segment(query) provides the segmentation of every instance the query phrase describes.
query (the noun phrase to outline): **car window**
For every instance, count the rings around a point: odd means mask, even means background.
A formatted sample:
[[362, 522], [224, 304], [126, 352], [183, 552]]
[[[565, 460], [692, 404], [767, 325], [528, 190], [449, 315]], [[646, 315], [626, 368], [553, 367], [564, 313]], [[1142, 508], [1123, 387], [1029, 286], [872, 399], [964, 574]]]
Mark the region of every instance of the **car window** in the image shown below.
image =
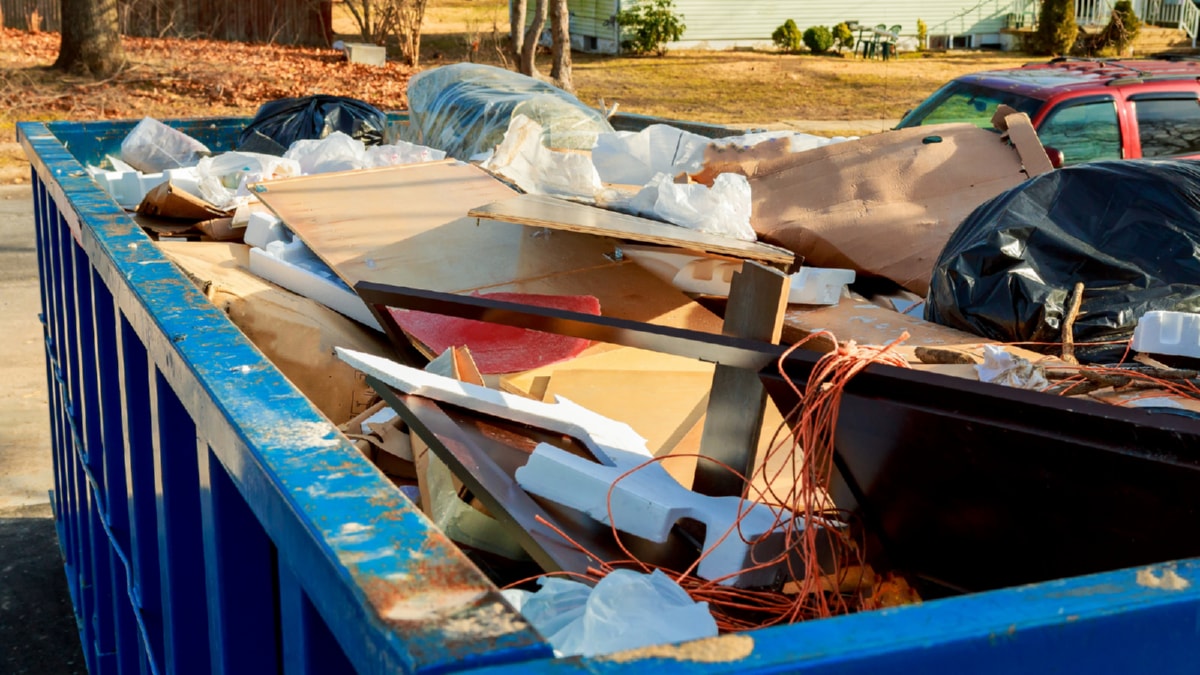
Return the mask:
[[1193, 94], [1190, 98], [1137, 98], [1133, 103], [1139, 130], [1139, 136], [1143, 157], [1164, 157], [1200, 153], [1200, 103]]
[[1069, 102], [1061, 104], [1051, 111], [1038, 127], [1038, 134], [1043, 145], [1059, 150], [1063, 155], [1063, 165], [1076, 164], [1091, 161], [1122, 158], [1120, 132], [1115, 101], [1110, 99], [1081, 102]]
[[969, 123], [987, 129], [992, 128], [991, 119], [998, 105], [1007, 104], [1019, 112], [1024, 112], [1032, 118], [1042, 105], [1042, 101], [1010, 92], [975, 84], [952, 82], [944, 86], [918, 107], [906, 115], [897, 128], [904, 128], [931, 124], [954, 123]]

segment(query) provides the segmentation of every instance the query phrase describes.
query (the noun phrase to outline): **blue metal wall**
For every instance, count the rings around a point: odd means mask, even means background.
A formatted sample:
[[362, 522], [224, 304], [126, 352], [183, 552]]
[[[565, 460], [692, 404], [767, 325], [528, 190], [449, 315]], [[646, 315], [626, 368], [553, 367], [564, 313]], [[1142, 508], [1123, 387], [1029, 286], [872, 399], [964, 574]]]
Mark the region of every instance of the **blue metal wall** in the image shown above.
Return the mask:
[[[32, 164], [55, 474], [54, 507], [67, 575], [90, 673], [428, 673], [475, 669], [491, 673], [650, 671], [655, 672], [1114, 672], [1195, 673], [1200, 668], [1200, 559], [966, 596], [599, 659], [551, 660], [548, 648], [502, 600], [480, 572], [370, 465], [162, 255], [136, 224], [87, 177], [82, 165], [115, 150], [133, 122], [21, 124], [17, 131]], [[176, 123], [217, 150], [228, 148], [243, 120], [201, 120]]]
[[[90, 162], [113, 150], [131, 125], [58, 125], [21, 124], [18, 135], [32, 161], [55, 471], [54, 508], [87, 665], [91, 673], [366, 673], [439, 672], [546, 656], [549, 651], [478, 570], [324, 419], [154, 245], [112, 200], [90, 180], [72, 152]], [[241, 124], [204, 121], [188, 129], [221, 149]]]

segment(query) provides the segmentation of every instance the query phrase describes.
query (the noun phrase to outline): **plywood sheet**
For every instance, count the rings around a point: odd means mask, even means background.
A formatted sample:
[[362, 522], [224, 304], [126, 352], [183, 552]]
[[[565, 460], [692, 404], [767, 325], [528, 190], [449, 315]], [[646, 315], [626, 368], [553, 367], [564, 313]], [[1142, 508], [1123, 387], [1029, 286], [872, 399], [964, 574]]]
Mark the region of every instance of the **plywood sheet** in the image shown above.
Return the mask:
[[565, 271], [610, 264], [605, 255], [614, 249], [611, 241], [567, 233], [548, 237], [518, 225], [506, 224], [483, 228], [465, 214], [470, 208], [513, 196], [514, 191], [475, 167], [450, 161], [311, 176], [261, 183], [256, 188], [259, 198], [348, 284], [369, 281], [451, 292], [462, 292]]
[[603, 315], [712, 332], [720, 331], [720, 319], [672, 287], [628, 261], [614, 260], [615, 240], [572, 232], [539, 230], [510, 223], [489, 223], [483, 228], [465, 214], [470, 207], [513, 196], [510, 189], [473, 166], [451, 162], [440, 162], [274, 181], [257, 186], [259, 197], [326, 263], [349, 285], [366, 281], [446, 292], [506, 292], [596, 296], [600, 301]]
[[[934, 323], [879, 306], [860, 296], [852, 293], [842, 297], [837, 305], [816, 307], [791, 305], [785, 313], [782, 341], [789, 344], [797, 342], [812, 334], [825, 330], [832, 332], [840, 342], [853, 339], [860, 344], [882, 345], [893, 341], [907, 331], [909, 336], [905, 343], [908, 347], [987, 343], [978, 336]], [[819, 337], [809, 341], [807, 346], [817, 351], [830, 351], [834, 346], [827, 337]]]
[[790, 265], [794, 259], [793, 253], [785, 249], [757, 242], [748, 242], [692, 230], [661, 222], [543, 195], [527, 194], [471, 209], [469, 216], [495, 221], [608, 236], [633, 241], [666, 245], [704, 253], [717, 253], [784, 266]]
[[711, 375], [703, 372], [674, 372], [623, 370], [579, 370], [567, 369], [552, 375], [542, 399], [550, 402], [560, 395], [590, 410], [628, 424], [647, 441], [647, 448], [656, 455], [671, 449], [688, 433], [702, 415], [711, 383]]

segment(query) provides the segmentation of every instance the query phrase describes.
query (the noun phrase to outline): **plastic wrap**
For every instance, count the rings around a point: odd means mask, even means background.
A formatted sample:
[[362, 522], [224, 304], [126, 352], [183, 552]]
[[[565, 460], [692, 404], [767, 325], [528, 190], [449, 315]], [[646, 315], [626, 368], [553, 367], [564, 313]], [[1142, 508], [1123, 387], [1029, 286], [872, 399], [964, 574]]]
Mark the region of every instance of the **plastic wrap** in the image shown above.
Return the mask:
[[141, 120], [121, 142], [121, 159], [136, 170], [146, 173], [155, 173], [173, 169], [195, 166], [199, 160], [210, 152], [207, 146], [186, 134], [150, 117]]
[[314, 95], [306, 97], [278, 99], [261, 105], [253, 119], [240, 136], [240, 146], [262, 147], [263, 136], [286, 149], [297, 140], [324, 138], [337, 130], [370, 145], [382, 144], [388, 116], [372, 105], [356, 99], [329, 95]]
[[[1151, 310], [1200, 311], [1200, 165], [1194, 162], [1128, 160], [1085, 164], [1047, 173], [1017, 186], [975, 209], [954, 232], [936, 263], [926, 309], [926, 319], [1001, 341], [1060, 342], [1065, 303], [1076, 282], [1084, 283], [1081, 308], [1072, 330], [1076, 342], [1129, 339], [1139, 318]], [[1108, 357], [1102, 350], [1077, 346], [1076, 356], [1091, 359]]]
[[579, 582], [553, 577], [540, 579], [541, 587], [536, 593], [505, 591], [505, 595], [560, 655], [578, 655], [591, 656], [636, 648], [717, 636], [717, 626], [705, 603], [697, 603], [674, 581], [659, 570], [646, 574], [630, 570], [619, 569], [608, 574], [592, 588]]
[[591, 150], [599, 134], [613, 131], [607, 120], [597, 111], [585, 105], [572, 95], [545, 82], [496, 67], [467, 63], [458, 63], [421, 72], [411, 79], [408, 88], [410, 115], [407, 140], [443, 150], [453, 157], [464, 160], [491, 150], [501, 142], [512, 118], [520, 113], [543, 126], [543, 142], [547, 147], [559, 149]]
[[401, 141], [394, 144], [366, 146], [360, 141], [340, 132], [333, 132], [327, 137], [317, 140], [301, 140], [294, 142], [284, 154], [285, 158], [298, 162], [301, 170], [306, 175], [338, 171], [434, 161], [445, 158], [445, 152]]

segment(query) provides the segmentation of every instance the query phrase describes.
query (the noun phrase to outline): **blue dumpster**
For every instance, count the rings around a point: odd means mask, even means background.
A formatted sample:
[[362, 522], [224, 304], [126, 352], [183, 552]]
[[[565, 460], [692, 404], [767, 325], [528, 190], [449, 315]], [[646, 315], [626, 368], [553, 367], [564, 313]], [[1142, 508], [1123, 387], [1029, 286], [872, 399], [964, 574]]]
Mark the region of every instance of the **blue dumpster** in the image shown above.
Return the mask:
[[[134, 122], [19, 123], [18, 134], [32, 167], [55, 477], [53, 506], [85, 657], [91, 673], [208, 673], [593, 672], [624, 670], [703, 672], [1189, 672], [1200, 670], [1200, 558], [931, 601], [926, 603], [591, 659], [553, 659], [550, 648], [500, 597], [495, 587], [374, 468], [157, 249], [150, 239], [83, 169], [115, 151]], [[170, 122], [218, 151], [230, 148], [247, 120], [222, 118]]]

